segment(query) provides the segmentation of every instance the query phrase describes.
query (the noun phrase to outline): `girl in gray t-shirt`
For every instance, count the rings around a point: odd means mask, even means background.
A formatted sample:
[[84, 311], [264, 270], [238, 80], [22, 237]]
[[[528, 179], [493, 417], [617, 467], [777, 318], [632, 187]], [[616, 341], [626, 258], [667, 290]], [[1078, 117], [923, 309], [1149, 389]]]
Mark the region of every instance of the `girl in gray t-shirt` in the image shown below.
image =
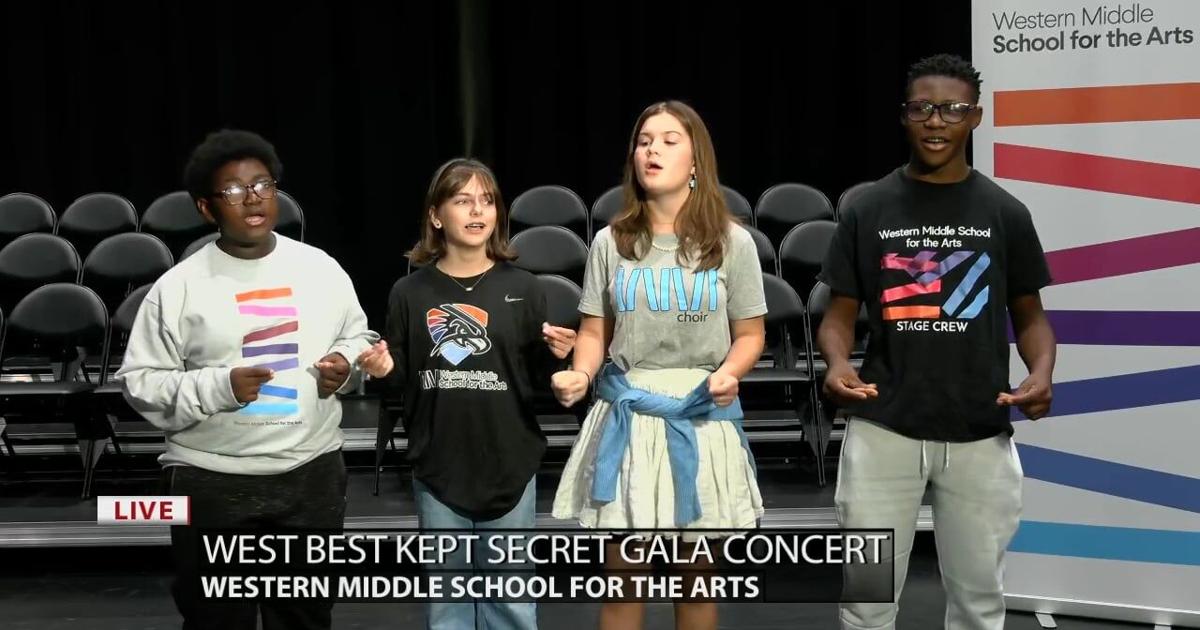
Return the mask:
[[[752, 463], [740, 428], [741, 414], [736, 398], [739, 379], [754, 366], [763, 349], [765, 303], [761, 273], [752, 236], [732, 219], [720, 191], [711, 141], [702, 121], [690, 107], [673, 101], [650, 106], [639, 118], [630, 143], [625, 176], [625, 210], [593, 239], [579, 311], [584, 315], [571, 369], [554, 375], [554, 391], [564, 406], [576, 403], [595, 382], [599, 399], [587, 415], [560, 482], [552, 512], [557, 519], [576, 518], [583, 527], [606, 529], [710, 528], [728, 531], [754, 528], [763, 510]], [[601, 626], [639, 623], [642, 610], [639, 606], [605, 604]], [[677, 603], [690, 608], [687, 619], [706, 618], [716, 627], [716, 605], [709, 603]], [[617, 413], [610, 400], [631, 399], [632, 414]], [[606, 354], [613, 363], [600, 370]]]

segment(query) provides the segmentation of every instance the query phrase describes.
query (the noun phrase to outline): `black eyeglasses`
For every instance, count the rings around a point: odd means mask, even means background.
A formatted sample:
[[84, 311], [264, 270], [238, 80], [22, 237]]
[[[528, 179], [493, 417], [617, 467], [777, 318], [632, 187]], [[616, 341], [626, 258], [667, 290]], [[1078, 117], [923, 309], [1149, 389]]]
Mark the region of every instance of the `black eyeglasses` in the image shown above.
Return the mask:
[[963, 102], [948, 102], [937, 104], [923, 100], [908, 101], [902, 104], [902, 110], [906, 119], [913, 122], [924, 122], [930, 119], [936, 110], [944, 123], [954, 124], [962, 122], [970, 112], [979, 107], [974, 104]]
[[260, 200], [272, 199], [276, 193], [276, 181], [268, 179], [260, 179], [247, 186], [240, 184], [233, 184], [226, 188], [215, 193], [223, 198], [226, 203], [234, 206], [243, 204], [252, 191]]

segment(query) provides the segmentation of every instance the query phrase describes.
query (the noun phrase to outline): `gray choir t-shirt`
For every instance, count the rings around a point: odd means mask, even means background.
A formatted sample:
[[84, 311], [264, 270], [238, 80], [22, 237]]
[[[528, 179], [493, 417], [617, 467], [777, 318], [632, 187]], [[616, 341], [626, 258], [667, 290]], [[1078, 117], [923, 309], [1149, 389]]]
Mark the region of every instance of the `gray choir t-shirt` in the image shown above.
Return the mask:
[[743, 228], [732, 223], [722, 264], [716, 269], [694, 272], [694, 264], [681, 267], [676, 260], [677, 238], [673, 235], [656, 235], [653, 246], [640, 261], [621, 258], [609, 228], [602, 229], [594, 238], [585, 275], [580, 312], [586, 315], [614, 318], [614, 331], [609, 350], [613, 362], [624, 371], [633, 368], [699, 368], [714, 371], [722, 364], [731, 346], [730, 321], [761, 316], [767, 312], [760, 266], [752, 236]]

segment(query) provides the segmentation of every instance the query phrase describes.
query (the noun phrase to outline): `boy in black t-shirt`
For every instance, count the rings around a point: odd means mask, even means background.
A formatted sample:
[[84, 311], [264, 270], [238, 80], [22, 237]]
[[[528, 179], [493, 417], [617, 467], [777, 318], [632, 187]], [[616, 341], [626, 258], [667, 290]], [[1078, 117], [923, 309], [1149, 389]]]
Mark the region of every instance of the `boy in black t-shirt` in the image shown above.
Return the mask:
[[[939, 561], [947, 598], [946, 629], [1003, 629], [1002, 558], [1019, 521], [1022, 472], [1011, 438], [1010, 406], [1035, 420], [1049, 412], [1056, 344], [1037, 291], [1051, 283], [1045, 258], [1027, 207], [965, 162], [968, 135], [981, 121], [979, 73], [960, 57], [940, 55], [920, 61], [910, 69], [902, 118], [912, 150], [909, 162], [874, 184], [845, 210], [820, 277], [834, 293], [818, 334], [819, 347], [829, 365], [824, 391], [852, 415], [843, 444], [835, 502], [843, 528], [895, 528], [895, 601], [902, 591], [918, 510], [927, 485], [931, 485]], [[894, 604], [846, 604], [840, 612], [843, 629], [894, 628], [898, 605]], [[870, 321], [870, 336], [860, 376], [849, 362], [859, 304], [865, 303]], [[1011, 316], [1018, 349], [1031, 375], [1010, 393], [1007, 316]]]

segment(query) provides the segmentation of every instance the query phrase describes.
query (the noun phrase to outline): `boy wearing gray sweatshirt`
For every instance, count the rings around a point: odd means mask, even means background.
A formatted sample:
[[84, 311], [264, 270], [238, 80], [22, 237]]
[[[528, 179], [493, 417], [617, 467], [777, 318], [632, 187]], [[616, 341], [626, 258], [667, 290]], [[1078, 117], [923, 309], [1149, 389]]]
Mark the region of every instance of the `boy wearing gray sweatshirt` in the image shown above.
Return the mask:
[[211, 134], [194, 150], [185, 170], [185, 183], [200, 213], [220, 230], [220, 236], [158, 279], [140, 307], [119, 374], [128, 402], [149, 421], [166, 432], [166, 452], [160, 458], [171, 494], [191, 497], [191, 525], [172, 527], [172, 546], [178, 572], [173, 594], [186, 628], [254, 629], [260, 611], [264, 630], [330, 628], [332, 604], [297, 601], [270, 603], [204, 601], [198, 586], [199, 534], [208, 529], [342, 529], [345, 506], [346, 472], [342, 458], [341, 405], [333, 393], [353, 389], [361, 377], [356, 360], [378, 349], [349, 277], [333, 259], [320, 250], [275, 233], [277, 184], [282, 168], [272, 146], [255, 133], [225, 130]]

